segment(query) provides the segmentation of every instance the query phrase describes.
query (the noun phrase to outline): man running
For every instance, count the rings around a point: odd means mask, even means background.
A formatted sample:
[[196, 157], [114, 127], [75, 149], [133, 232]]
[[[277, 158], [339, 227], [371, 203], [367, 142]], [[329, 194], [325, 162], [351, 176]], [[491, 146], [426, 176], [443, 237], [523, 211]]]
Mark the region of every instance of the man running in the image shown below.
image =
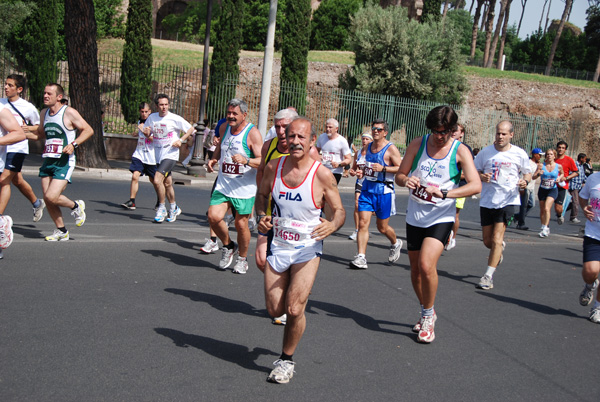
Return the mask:
[[[169, 112], [169, 97], [165, 94], [158, 94], [156, 100], [158, 112], [150, 114], [144, 124], [143, 132], [146, 137], [152, 138], [157, 166], [153, 182], [157, 195], [159, 203], [154, 220], [155, 223], [162, 223], [166, 217], [167, 222], [174, 222], [182, 212], [176, 202], [171, 172], [179, 158], [180, 148], [183, 142], [195, 132], [194, 127], [179, 115]], [[165, 204], [165, 197], [169, 200], [170, 206], [168, 213]]]
[[338, 184], [343, 174], [344, 167], [352, 164], [352, 155], [347, 139], [338, 133], [339, 124], [337, 120], [332, 118], [327, 120], [326, 125], [326, 132], [320, 135], [317, 141], [316, 146], [317, 150], [321, 153], [321, 160], [324, 166], [330, 169], [334, 175]]
[[377, 119], [372, 122], [372, 130], [373, 141], [368, 145], [363, 169], [356, 172], [358, 178], [364, 178], [358, 202], [359, 225], [357, 239], [357, 245], [358, 253], [350, 263], [350, 268], [359, 269], [367, 269], [366, 250], [369, 237], [369, 227], [373, 211], [376, 215], [378, 231], [387, 237], [391, 244], [388, 259], [388, 263], [394, 263], [399, 259], [403, 240], [398, 239], [394, 228], [389, 225], [389, 217], [396, 214], [395, 201], [394, 176], [398, 171], [402, 158], [397, 147], [390, 143], [386, 138], [388, 134], [388, 123], [382, 119]]
[[139, 178], [143, 175], [147, 175], [152, 183], [156, 172], [156, 163], [154, 146], [151, 138], [147, 136], [143, 131], [144, 125], [151, 113], [150, 105], [144, 101], [139, 108], [140, 119], [138, 121], [138, 128], [137, 133], [133, 135], [137, 137], [137, 145], [132, 157], [132, 161], [129, 169], [132, 173], [132, 178], [130, 188], [130, 200], [120, 205], [128, 210], [136, 210], [135, 200], [139, 187]]
[[493, 275], [503, 258], [502, 254], [505, 246], [503, 239], [507, 225], [514, 213], [514, 206], [520, 206], [520, 190], [525, 189], [531, 179], [532, 174], [527, 153], [517, 146], [510, 143], [514, 135], [513, 125], [508, 121], [502, 121], [496, 125], [495, 143], [484, 148], [475, 157], [475, 165], [479, 173], [482, 184], [480, 204], [480, 214], [484, 245], [490, 250], [487, 269], [477, 286], [481, 289], [488, 290], [493, 288]]
[[[17, 143], [25, 139], [25, 133], [6, 106], [0, 103], [0, 173], [4, 171], [4, 167], [6, 160], [6, 146], [12, 144]], [[0, 214], [0, 259], [4, 258], [2, 250], [8, 248], [12, 242], [13, 236], [12, 226], [13, 222], [10, 216]]]
[[566, 155], [566, 151], [568, 148], [568, 144], [562, 140], [558, 142], [556, 147], [557, 155], [555, 162], [562, 166], [565, 179], [557, 184], [558, 188], [558, 195], [554, 203], [557, 222], [560, 225], [564, 223], [563, 211], [563, 207], [566, 197], [567, 191], [570, 189], [569, 184], [570, 180], [579, 175], [579, 171], [575, 162], [572, 158]]
[[64, 241], [69, 240], [69, 233], [64, 224], [61, 207], [71, 208], [71, 214], [75, 219], [76, 226], [80, 227], [86, 222], [85, 201], [81, 200], [73, 201], [62, 194], [71, 181], [71, 177], [76, 164], [75, 150], [95, 133], [90, 126], [74, 108], [60, 104], [64, 93], [62, 86], [56, 83], [50, 83], [44, 89], [43, 101], [46, 108], [41, 111], [41, 121], [36, 134], [36, 139], [45, 139], [45, 146], [42, 156], [44, 160], [39, 172], [45, 201], [49, 213], [56, 226], [53, 234], [45, 237], [45, 241]]
[[[430, 111], [426, 119], [426, 126], [432, 133], [410, 142], [395, 179], [397, 184], [410, 189], [406, 219], [407, 246], [411, 270], [411, 282], [421, 306], [421, 314], [419, 322], [413, 327], [413, 331], [418, 333], [417, 341], [430, 344], [435, 338], [434, 325], [437, 318], [434, 307], [438, 284], [437, 263], [451, 234], [455, 218], [455, 200], [476, 194], [481, 190], [481, 183], [469, 148], [452, 137], [459, 117], [450, 106], [439, 106]], [[461, 169], [464, 173], [465, 185], [458, 187], [461, 179]]]
[[[293, 359], [293, 355], [306, 327], [305, 307], [317, 273], [323, 248], [323, 239], [337, 230], [344, 224], [345, 214], [336, 184], [336, 180], [328, 169], [322, 168], [320, 163], [311, 158], [309, 150], [316, 140], [316, 134], [311, 121], [303, 117], [298, 117], [286, 128], [286, 136], [290, 155], [273, 160], [267, 164], [257, 197], [257, 214], [259, 221], [258, 230], [263, 233], [269, 232], [270, 244], [265, 272], [265, 290], [266, 306], [270, 315], [274, 317], [287, 313], [287, 323], [284, 330], [282, 353], [268, 377], [269, 382], [288, 383], [293, 376], [295, 363]], [[331, 222], [321, 217], [321, 211], [325, 201], [332, 210]], [[272, 216], [266, 215], [270, 197], [273, 201]]]
[[[220, 167], [217, 178], [216, 185], [211, 197], [208, 213], [208, 219], [211, 228], [223, 244], [222, 257], [219, 263], [219, 268], [224, 270], [231, 264], [234, 254], [239, 250], [238, 258], [233, 269], [233, 273], [246, 274], [248, 267], [247, 256], [251, 235], [248, 225], [248, 220], [253, 208], [257, 188], [256, 179], [257, 168], [260, 164], [261, 159], [262, 137], [257, 128], [246, 120], [248, 113], [248, 107], [245, 101], [238, 99], [231, 99], [227, 107], [227, 118], [228, 126], [207, 167], [208, 172], [214, 172], [214, 167], [218, 162]], [[230, 239], [228, 227], [224, 220], [228, 208], [236, 209], [235, 224], [238, 243]]]
[[[33, 209], [33, 221], [36, 222], [42, 218], [45, 205], [44, 200], [37, 198], [32, 188], [24, 178], [21, 172], [24, 161], [29, 152], [28, 140], [26, 139], [15, 144], [7, 146], [7, 157], [4, 171], [0, 177], [0, 215], [4, 212], [11, 196], [11, 183], [31, 202]], [[16, 74], [12, 74], [7, 77], [4, 86], [6, 97], [0, 100], [13, 115], [26, 135], [30, 133], [34, 133], [37, 129], [40, 121], [40, 117], [38, 111], [35, 106], [21, 97], [26, 85], [26, 79], [22, 75]]]

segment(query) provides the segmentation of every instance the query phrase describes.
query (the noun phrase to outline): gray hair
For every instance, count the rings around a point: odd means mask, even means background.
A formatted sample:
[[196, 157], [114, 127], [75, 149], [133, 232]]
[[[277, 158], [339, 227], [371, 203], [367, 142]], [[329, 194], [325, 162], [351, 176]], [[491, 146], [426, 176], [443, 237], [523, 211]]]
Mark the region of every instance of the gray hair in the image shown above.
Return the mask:
[[335, 127], [339, 127], [339, 123], [336, 119], [332, 118], [331, 118], [326, 121], [326, 124], [330, 124], [330, 123], [334, 125]]
[[275, 120], [280, 120], [284, 119], [288, 120], [292, 120], [298, 117], [298, 113], [296, 111], [289, 109], [286, 108], [279, 111], [275, 114], [274, 119]]
[[236, 98], [233, 98], [228, 102], [227, 107], [231, 107], [236, 108], [234, 107], [239, 107], [242, 114], [244, 114], [248, 112], [248, 106], [246, 102], [244, 100]]
[[[317, 133], [314, 125], [311, 120], [304, 116], [299, 116], [299, 115], [293, 119], [292, 122], [299, 120], [305, 121], [309, 123], [311, 128], [310, 131], [310, 136], [312, 137], [316, 137]], [[289, 131], [292, 124], [290, 123], [286, 128], [285, 132], [287, 137]]]

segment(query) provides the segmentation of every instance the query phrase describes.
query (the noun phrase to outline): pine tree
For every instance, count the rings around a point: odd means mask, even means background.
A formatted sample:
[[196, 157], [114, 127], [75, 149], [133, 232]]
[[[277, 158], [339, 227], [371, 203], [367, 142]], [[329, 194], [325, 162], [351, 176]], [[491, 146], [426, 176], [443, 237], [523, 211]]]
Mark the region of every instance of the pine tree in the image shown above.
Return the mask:
[[57, 27], [60, 18], [58, 4], [58, 0], [35, 0], [36, 6], [30, 16], [26, 18], [13, 34], [8, 43], [10, 48], [12, 48], [21, 68], [25, 71], [28, 82], [30, 101], [39, 108], [43, 108], [43, 90], [47, 83], [56, 81], [58, 76], [57, 61], [57, 54], [58, 34]]
[[280, 81], [280, 86], [279, 109], [291, 106], [295, 107], [301, 115], [305, 113], [306, 97], [306, 88], [308, 69], [308, 64], [307, 60], [310, 40], [310, 22], [312, 9], [311, 8], [310, 0], [299, 0], [295, 1], [287, 1], [285, 12], [286, 19], [282, 31], [283, 36]]
[[128, 16], [125, 35], [126, 41], [123, 50], [123, 56], [121, 74], [121, 92], [120, 96], [122, 112], [127, 122], [134, 123], [139, 119], [138, 111], [140, 102], [150, 102], [151, 89], [152, 53], [151, 39], [152, 33], [152, 0], [130, 0], [128, 10]]
[[423, 0], [423, 7], [421, 21], [423, 22], [430, 18], [434, 19], [436, 21], [440, 21], [441, 17], [441, 10], [442, 0]]

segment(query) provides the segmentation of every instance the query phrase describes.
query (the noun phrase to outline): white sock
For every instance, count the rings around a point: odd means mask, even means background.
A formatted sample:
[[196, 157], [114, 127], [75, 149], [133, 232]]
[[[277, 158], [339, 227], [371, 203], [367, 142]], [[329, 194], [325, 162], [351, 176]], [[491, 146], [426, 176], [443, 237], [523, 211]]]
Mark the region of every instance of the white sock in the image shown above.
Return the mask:
[[175, 210], [177, 208], [177, 204], [175, 203], [170, 203], [170, 206], [171, 210]]
[[427, 309], [423, 309], [423, 316], [433, 316], [434, 314], [434, 306], [431, 306], [433, 307]]
[[491, 278], [492, 278], [494, 273], [496, 269], [495, 267], [488, 266], [486, 271], [485, 275]]
[[356, 255], [358, 256], [356, 257], [361, 257], [366, 258], [366, 255], [361, 253], [360, 253]]

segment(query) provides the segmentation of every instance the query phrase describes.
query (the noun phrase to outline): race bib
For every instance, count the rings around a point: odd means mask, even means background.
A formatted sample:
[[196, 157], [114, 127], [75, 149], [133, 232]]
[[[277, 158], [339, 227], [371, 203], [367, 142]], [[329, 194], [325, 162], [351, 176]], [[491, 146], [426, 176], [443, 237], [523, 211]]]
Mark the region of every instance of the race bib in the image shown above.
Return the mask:
[[228, 175], [231, 175], [235, 177], [241, 175], [241, 169], [242, 165], [234, 163], [230, 163], [224, 162], [222, 165], [222, 172]]
[[273, 217], [273, 231], [274, 237], [273, 241], [282, 246], [294, 248], [302, 248], [309, 244], [316, 242], [309, 236], [313, 229], [308, 223], [295, 220], [289, 218]]
[[419, 203], [424, 204], [431, 204], [435, 205], [436, 203], [433, 199], [434, 197], [426, 192], [426, 187], [420, 185], [420, 186], [412, 190], [411, 196], [413, 200], [414, 200]]
[[542, 179], [540, 185], [540, 187], [546, 189], [550, 189], [554, 188], [556, 182], [555, 179]]
[[327, 166], [330, 167], [332, 166], [332, 162], [341, 162], [341, 160], [338, 153], [334, 152], [322, 151], [322, 163]]
[[377, 181], [377, 178], [378, 172], [374, 171], [372, 166], [375, 164], [370, 162], [365, 162], [364, 171], [363, 169], [363, 174], [366, 179], [370, 181]]
[[62, 156], [63, 146], [63, 140], [59, 138], [53, 138], [51, 139], [47, 139], [45, 143], [44, 150], [42, 157], [47, 158], [59, 158]]

